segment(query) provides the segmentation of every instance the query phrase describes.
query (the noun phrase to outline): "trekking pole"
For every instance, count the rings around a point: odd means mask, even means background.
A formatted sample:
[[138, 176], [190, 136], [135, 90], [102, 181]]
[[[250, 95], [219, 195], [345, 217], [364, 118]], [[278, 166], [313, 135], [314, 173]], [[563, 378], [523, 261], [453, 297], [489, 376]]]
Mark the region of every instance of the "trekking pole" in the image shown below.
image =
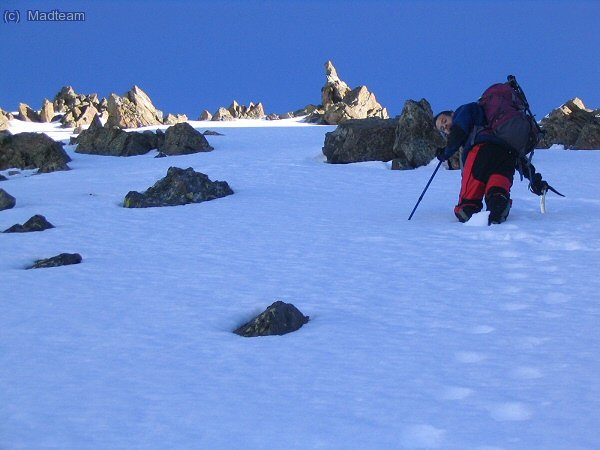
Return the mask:
[[436, 174], [442, 163], [440, 160], [423, 191], [412, 211], [408, 219], [408, 220], [412, 220], [411, 219], [424, 196], [424, 195], [432, 181]]

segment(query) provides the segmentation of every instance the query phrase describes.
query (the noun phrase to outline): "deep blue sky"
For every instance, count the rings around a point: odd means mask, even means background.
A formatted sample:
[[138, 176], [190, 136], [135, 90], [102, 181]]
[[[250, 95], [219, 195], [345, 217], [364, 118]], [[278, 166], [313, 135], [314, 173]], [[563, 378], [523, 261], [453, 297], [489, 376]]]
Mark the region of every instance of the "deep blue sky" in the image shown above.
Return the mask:
[[[0, 23], [1, 60], [0, 77], [0, 108], [14, 111], [20, 101], [39, 109], [43, 98], [53, 98], [63, 85], [72, 85], [78, 93], [123, 94], [135, 84], [147, 92], [157, 107], [167, 113], [185, 113], [195, 120], [204, 108], [212, 112], [236, 99], [241, 103], [262, 101], [268, 113], [282, 113], [320, 102], [320, 90], [325, 81], [323, 63], [331, 58], [341, 78], [351, 86], [366, 85], [393, 116], [399, 114], [406, 99], [428, 99], [436, 112], [474, 100], [491, 83], [505, 80], [506, 74], [515, 74], [526, 92], [534, 113], [541, 117], [573, 96], [580, 96], [589, 107], [600, 108], [600, 58], [596, 57], [600, 44], [600, 0], [465, 0], [329, 1], [325, 0], [229, 1], [126, 1], [0, 0], [0, 9], [21, 11], [22, 23]], [[87, 21], [80, 23], [33, 23], [22, 20], [26, 9], [85, 11]]]

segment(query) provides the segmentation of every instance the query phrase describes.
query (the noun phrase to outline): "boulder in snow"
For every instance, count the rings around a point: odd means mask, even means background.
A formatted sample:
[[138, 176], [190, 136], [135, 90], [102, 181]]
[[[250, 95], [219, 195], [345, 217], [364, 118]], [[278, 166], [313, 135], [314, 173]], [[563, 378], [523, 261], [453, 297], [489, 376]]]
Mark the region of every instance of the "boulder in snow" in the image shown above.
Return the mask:
[[309, 317], [304, 315], [292, 304], [285, 303], [281, 301], [276, 301], [263, 312], [247, 323], [235, 330], [234, 333], [244, 337], [251, 337], [275, 335], [283, 335], [298, 330], [309, 321]]
[[323, 151], [328, 163], [348, 163], [368, 161], [389, 161], [396, 156], [393, 151], [397, 121], [393, 119], [384, 119], [372, 118], [368, 119], [347, 121], [339, 125], [334, 131], [326, 133]]
[[196, 172], [191, 168], [183, 169], [175, 167], [170, 167], [165, 178], [161, 179], [143, 193], [135, 191], [130, 191], [125, 197], [123, 206], [127, 208], [139, 208], [183, 205], [193, 203], [198, 203], [224, 197], [234, 193], [225, 181], [211, 181], [208, 176], [202, 173]]
[[62, 253], [58, 255], [50, 258], [36, 260], [35, 263], [29, 269], [34, 269], [56, 267], [60, 266], [77, 264], [81, 263], [82, 259], [81, 255], [77, 253], [72, 254], [68, 253]]
[[394, 160], [392, 166], [393, 169], [412, 169], [426, 165], [434, 158], [436, 149], [445, 146], [445, 141], [435, 127], [432, 110], [430, 105], [424, 98], [418, 102], [411, 100], [407, 100], [404, 106], [396, 128], [396, 138], [393, 146]]
[[207, 152], [213, 150], [204, 135], [195, 129], [188, 123], [179, 123], [168, 128], [165, 133], [164, 140], [159, 148], [160, 151], [167, 155], [177, 155], [190, 154], [200, 152]]
[[27, 221], [23, 224], [16, 224], [2, 232], [5, 233], [12, 233], [33, 232], [42, 231], [47, 229], [54, 228], [54, 226], [46, 220], [46, 218], [42, 215], [34, 215]]
[[99, 117], [96, 115], [89, 128], [83, 131], [76, 137], [71, 139], [71, 143], [77, 144], [76, 153], [110, 156], [132, 156], [146, 154], [152, 149], [157, 148], [160, 144], [161, 133], [154, 133], [148, 130], [142, 133], [133, 131], [127, 132], [118, 128], [109, 128], [103, 127]]
[[45, 173], [62, 170], [69, 170], [67, 163], [71, 160], [63, 148], [62, 144], [53, 140], [43, 133], [24, 132], [14, 135], [0, 135], [0, 170], [11, 168], [29, 169], [38, 168], [38, 173]]
[[11, 195], [7, 193], [4, 189], [0, 189], [0, 211], [13, 208], [16, 204], [16, 199]]

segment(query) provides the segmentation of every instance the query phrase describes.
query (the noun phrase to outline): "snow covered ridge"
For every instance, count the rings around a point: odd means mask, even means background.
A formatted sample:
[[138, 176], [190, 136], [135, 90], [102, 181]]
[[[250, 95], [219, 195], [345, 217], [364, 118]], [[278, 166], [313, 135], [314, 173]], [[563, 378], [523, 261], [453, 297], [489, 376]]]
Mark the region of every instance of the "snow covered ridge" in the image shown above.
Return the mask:
[[[273, 443], [264, 437], [277, 436], [276, 448], [295, 449], [600, 449], [599, 351], [600, 201], [597, 194], [600, 152], [536, 151], [535, 159], [548, 181], [568, 197], [549, 197], [545, 216], [539, 213], [538, 200], [517, 178], [511, 193], [514, 203], [507, 223], [494, 227], [458, 224], [452, 210], [460, 184], [459, 171], [439, 171], [412, 221], [406, 220], [435, 165], [408, 171], [391, 171], [389, 163], [377, 161], [341, 165], [325, 164], [322, 149], [326, 133], [335, 129], [296, 121], [250, 121], [190, 123], [195, 129], [215, 128], [222, 136], [206, 136], [213, 151], [157, 158], [158, 151], [124, 158], [77, 153], [74, 144], [65, 144], [71, 170], [35, 175], [24, 169], [0, 184], [16, 198], [16, 206], [0, 212], [0, 231], [41, 214], [55, 227], [34, 233], [0, 233], [0, 331], [1, 448], [52, 449], [262, 449]], [[122, 204], [127, 191], [142, 191], [161, 179], [171, 166], [192, 167], [216, 180], [227, 180], [235, 194], [207, 202], [164, 208], [125, 209]], [[311, 319], [292, 334], [246, 339], [233, 334], [277, 299], [294, 305]], [[26, 271], [33, 262], [61, 254], [81, 263]], [[71, 131], [45, 124], [19, 123], [24, 132], [43, 126], [67, 142]]]

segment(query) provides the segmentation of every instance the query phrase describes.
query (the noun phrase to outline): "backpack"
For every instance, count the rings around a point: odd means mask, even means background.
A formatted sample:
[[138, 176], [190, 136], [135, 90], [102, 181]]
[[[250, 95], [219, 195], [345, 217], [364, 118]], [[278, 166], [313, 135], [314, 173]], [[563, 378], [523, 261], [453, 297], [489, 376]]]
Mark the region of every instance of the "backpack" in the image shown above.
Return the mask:
[[523, 157], [532, 152], [541, 138], [543, 133], [529, 109], [527, 101], [523, 92], [513, 76], [508, 76], [508, 82], [494, 84], [484, 91], [478, 102], [485, 114], [489, 130], [509, 147], [517, 152], [518, 157]]

